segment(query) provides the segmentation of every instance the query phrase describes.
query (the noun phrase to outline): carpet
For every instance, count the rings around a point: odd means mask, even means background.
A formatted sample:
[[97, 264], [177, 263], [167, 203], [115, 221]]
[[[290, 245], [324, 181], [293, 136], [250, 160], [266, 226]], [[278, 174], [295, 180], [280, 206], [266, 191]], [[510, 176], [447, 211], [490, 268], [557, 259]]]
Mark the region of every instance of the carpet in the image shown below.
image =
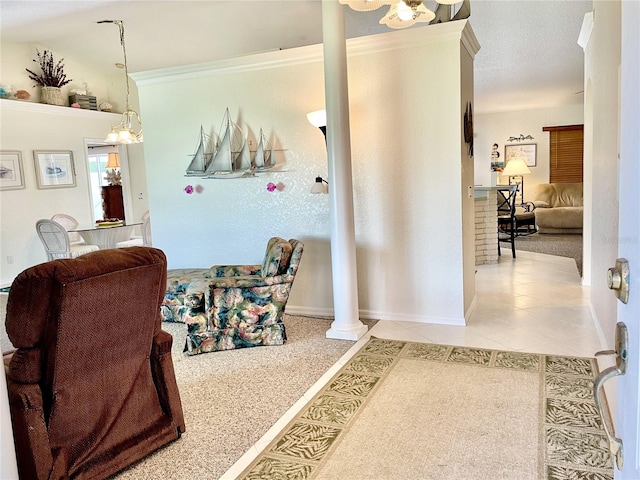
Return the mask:
[[273, 478], [318, 479], [426, 479], [451, 480], [540, 479], [567, 480], [572, 479], [609, 480], [613, 478], [613, 469], [601, 420], [592, 398], [593, 377], [596, 373], [595, 359], [522, 353], [387, 340], [372, 338], [300, 412], [239, 477], [247, 480]]
[[535, 234], [517, 237], [515, 242], [516, 250], [528, 251], [538, 253], [573, 258], [576, 262], [577, 267], [580, 274], [582, 276], [583, 235], [579, 234]]
[[[325, 335], [333, 319], [285, 315], [284, 321], [289, 339], [284, 345], [248, 348], [190, 356], [182, 353], [186, 335], [186, 324], [164, 322], [161, 327], [173, 335], [172, 357], [183, 408], [187, 430], [178, 441], [172, 443], [111, 478], [138, 480], [142, 478], [170, 480], [189, 478], [219, 478], [272, 427], [305, 392], [353, 346], [353, 341], [328, 339]], [[0, 296], [0, 314], [3, 351], [13, 349], [4, 329], [7, 295]], [[371, 328], [377, 321], [362, 320]]]

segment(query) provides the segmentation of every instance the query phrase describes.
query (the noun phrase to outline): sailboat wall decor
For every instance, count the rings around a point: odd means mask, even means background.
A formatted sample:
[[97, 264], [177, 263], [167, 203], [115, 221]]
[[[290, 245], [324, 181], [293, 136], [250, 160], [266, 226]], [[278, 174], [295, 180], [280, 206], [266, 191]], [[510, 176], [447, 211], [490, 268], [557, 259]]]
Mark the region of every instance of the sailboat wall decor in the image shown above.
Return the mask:
[[199, 139], [197, 147], [192, 159], [186, 171], [186, 176], [204, 176], [205, 172], [211, 161], [212, 156], [212, 152], [207, 153], [206, 151], [210, 142], [211, 138], [205, 134], [203, 126], [201, 126]]
[[274, 150], [261, 128], [258, 140], [258, 145], [255, 152], [251, 150], [250, 142], [246, 139], [238, 125], [232, 121], [227, 107], [224, 115], [218, 139], [215, 144], [211, 141], [211, 137], [205, 134], [204, 130], [201, 126], [199, 141], [192, 159], [186, 171], [186, 176], [196, 176], [211, 179], [226, 179], [252, 177], [257, 173], [269, 171], [276, 165]]
[[263, 171], [271, 169], [275, 164], [275, 159], [274, 155], [273, 148], [264, 135], [262, 129], [260, 131], [260, 136], [258, 146], [253, 161], [253, 165], [257, 171]]
[[228, 108], [226, 109], [221, 128], [220, 135], [221, 140], [214, 154], [211, 162], [205, 171], [206, 178], [237, 178], [243, 176], [244, 172], [237, 169], [238, 159], [242, 153], [246, 142], [239, 127], [231, 119]]

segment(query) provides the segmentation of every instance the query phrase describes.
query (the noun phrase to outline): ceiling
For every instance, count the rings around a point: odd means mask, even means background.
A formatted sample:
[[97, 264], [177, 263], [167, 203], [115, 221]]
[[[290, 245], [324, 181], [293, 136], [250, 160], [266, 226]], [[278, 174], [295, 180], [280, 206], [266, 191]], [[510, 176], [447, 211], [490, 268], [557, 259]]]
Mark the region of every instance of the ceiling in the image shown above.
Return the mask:
[[[114, 63], [123, 62], [117, 27], [111, 24], [96, 24], [98, 20], [115, 19], [124, 21], [129, 72], [137, 72], [166, 67], [206, 62], [264, 51], [322, 43], [321, 4], [320, 0], [175, 0], [92, 0], [88, 1], [0, 0], [0, 38], [3, 42], [26, 42], [89, 62], [105, 72], [114, 73]], [[581, 103], [583, 86], [583, 52], [577, 42], [584, 14], [592, 9], [592, 0], [471, 0], [470, 22], [481, 47], [474, 61], [475, 113], [506, 111]], [[347, 7], [345, 13], [347, 37], [354, 37], [390, 31], [377, 22], [386, 13], [383, 8], [373, 12], [356, 12]], [[435, 0], [424, 0], [427, 7], [435, 9]], [[430, 28], [419, 23], [415, 28]], [[433, 93], [425, 85], [425, 94]]]

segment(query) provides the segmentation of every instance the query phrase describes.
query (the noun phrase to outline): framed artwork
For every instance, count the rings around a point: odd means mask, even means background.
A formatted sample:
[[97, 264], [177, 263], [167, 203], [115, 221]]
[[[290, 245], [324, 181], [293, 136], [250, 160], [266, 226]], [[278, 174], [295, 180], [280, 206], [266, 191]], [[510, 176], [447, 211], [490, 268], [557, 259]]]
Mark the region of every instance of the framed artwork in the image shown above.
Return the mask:
[[73, 159], [72, 151], [50, 151], [34, 150], [34, 156], [37, 184], [39, 189], [71, 187], [76, 187], [76, 182]]
[[20, 151], [14, 151], [2, 150], [0, 153], [0, 190], [23, 189], [25, 188], [25, 183], [22, 162], [22, 156]]
[[531, 167], [535, 167], [537, 162], [536, 157], [536, 150], [537, 144], [516, 144], [512, 145], [505, 145], [505, 162], [507, 162], [513, 158], [522, 158], [525, 162], [527, 166]]

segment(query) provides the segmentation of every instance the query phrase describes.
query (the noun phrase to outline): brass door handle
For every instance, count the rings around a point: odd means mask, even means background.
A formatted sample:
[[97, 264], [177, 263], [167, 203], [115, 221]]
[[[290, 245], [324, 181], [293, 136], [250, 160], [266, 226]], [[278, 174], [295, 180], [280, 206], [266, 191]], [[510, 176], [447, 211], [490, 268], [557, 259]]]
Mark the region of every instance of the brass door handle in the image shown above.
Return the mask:
[[611, 454], [615, 457], [618, 470], [622, 470], [623, 460], [623, 443], [621, 439], [615, 436], [615, 431], [609, 416], [605, 410], [602, 395], [602, 389], [603, 385], [607, 380], [626, 373], [628, 349], [628, 334], [626, 325], [620, 321], [616, 326], [616, 349], [596, 353], [596, 355], [611, 354], [616, 354], [616, 365], [603, 370], [594, 381], [594, 396], [596, 404], [603, 422], [604, 429], [609, 441], [609, 447]]

